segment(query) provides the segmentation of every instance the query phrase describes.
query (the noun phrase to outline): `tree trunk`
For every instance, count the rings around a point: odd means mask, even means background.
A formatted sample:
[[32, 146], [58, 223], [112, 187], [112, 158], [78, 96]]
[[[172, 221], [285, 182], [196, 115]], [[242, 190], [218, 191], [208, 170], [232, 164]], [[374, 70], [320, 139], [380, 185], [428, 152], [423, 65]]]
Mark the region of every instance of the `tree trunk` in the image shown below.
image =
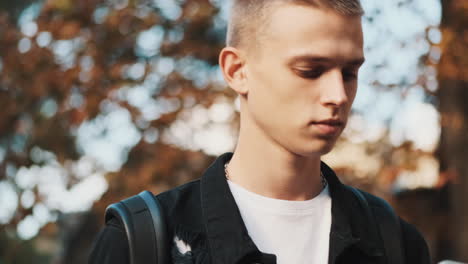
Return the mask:
[[450, 252], [446, 252], [447, 257], [459, 261], [468, 262], [468, 121], [468, 20], [468, 1], [462, 0], [441, 0], [442, 6], [442, 13], [441, 30], [443, 38], [441, 45], [442, 56], [438, 65], [438, 75], [439, 87], [437, 96], [439, 100], [439, 110], [441, 114], [441, 137], [439, 151], [439, 156], [441, 164], [441, 172], [447, 175], [451, 175], [450, 188], [450, 214], [448, 226], [450, 241]]

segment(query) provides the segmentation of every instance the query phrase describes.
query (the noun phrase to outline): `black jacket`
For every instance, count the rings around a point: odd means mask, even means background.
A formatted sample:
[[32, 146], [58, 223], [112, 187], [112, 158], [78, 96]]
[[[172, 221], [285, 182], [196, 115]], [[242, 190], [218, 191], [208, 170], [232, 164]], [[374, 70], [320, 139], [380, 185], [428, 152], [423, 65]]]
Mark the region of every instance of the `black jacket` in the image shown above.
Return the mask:
[[[226, 153], [218, 158], [207, 170], [201, 179], [186, 184], [160, 194], [156, 196], [163, 208], [167, 221], [170, 238], [178, 237], [190, 245], [192, 251], [182, 254], [175, 246], [171, 246], [172, 263], [228, 264], [241, 263], [276, 263], [275, 255], [260, 252], [248, 234], [224, 175], [224, 164], [232, 157], [232, 153]], [[370, 220], [364, 214], [355, 195], [344, 186], [329, 167], [322, 163], [322, 171], [329, 184], [332, 201], [332, 222], [330, 234], [329, 257], [328, 264], [357, 263], [362, 264], [371, 263], [386, 264], [385, 252], [382, 247], [381, 238], [374, 235], [369, 231]], [[124, 230], [116, 221], [112, 220], [103, 229], [98, 236], [90, 256], [90, 263], [103, 264], [111, 263], [120, 264], [129, 264], [128, 246]], [[427, 245], [420, 233], [411, 225], [400, 219], [405, 260], [407, 264], [429, 264], [430, 260]], [[380, 198], [364, 193], [374, 211], [380, 210], [382, 202]], [[172, 240], [167, 243], [174, 244]]]

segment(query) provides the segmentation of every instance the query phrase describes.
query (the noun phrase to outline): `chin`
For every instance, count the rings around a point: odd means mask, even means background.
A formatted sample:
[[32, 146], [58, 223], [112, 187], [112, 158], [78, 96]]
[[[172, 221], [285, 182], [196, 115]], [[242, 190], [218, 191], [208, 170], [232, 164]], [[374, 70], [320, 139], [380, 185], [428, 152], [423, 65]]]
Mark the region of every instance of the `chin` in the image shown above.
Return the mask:
[[301, 145], [299, 145], [291, 152], [295, 153], [300, 156], [309, 157], [315, 157], [324, 155], [328, 153], [332, 150], [335, 145], [336, 140], [321, 141], [321, 140], [317, 142], [307, 142]]

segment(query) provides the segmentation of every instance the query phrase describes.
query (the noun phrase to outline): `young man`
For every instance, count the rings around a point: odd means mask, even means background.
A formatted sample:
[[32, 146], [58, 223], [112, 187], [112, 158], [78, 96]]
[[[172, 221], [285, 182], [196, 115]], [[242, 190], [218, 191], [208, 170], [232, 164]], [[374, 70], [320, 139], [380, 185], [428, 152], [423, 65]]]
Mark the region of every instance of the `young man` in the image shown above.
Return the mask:
[[[362, 10], [358, 0], [237, 0], [233, 4], [229, 23], [227, 45], [220, 53], [219, 63], [227, 83], [239, 94], [241, 122], [238, 143], [234, 152], [222, 155], [211, 165], [200, 179], [156, 196], [163, 208], [171, 240], [171, 258], [173, 263], [211, 263], [215, 264], [248, 263], [314, 264], [331, 263], [389, 263], [390, 256], [382, 244], [387, 237], [370, 232], [375, 226], [376, 215], [383, 212], [384, 201], [364, 192], [374, 215], [366, 214], [354, 193], [340, 182], [332, 170], [321, 162], [321, 156], [329, 152], [344, 128], [356, 93], [358, 69], [364, 61], [361, 21]], [[101, 234], [91, 255], [92, 263], [129, 263], [128, 247], [124, 230], [116, 223], [109, 223]], [[398, 220], [401, 227], [400, 241], [392, 247], [402, 247], [404, 263], [430, 263], [426, 242], [414, 228], [402, 220]]]

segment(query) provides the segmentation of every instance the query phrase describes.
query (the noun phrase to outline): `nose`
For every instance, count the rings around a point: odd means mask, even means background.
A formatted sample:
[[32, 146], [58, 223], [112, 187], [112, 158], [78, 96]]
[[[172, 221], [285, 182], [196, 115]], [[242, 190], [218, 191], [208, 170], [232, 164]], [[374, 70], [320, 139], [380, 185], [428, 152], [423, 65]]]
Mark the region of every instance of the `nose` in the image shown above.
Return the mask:
[[341, 107], [347, 104], [349, 100], [346, 88], [346, 84], [343, 78], [343, 76], [340, 70], [332, 70], [327, 73], [324, 79], [323, 87], [321, 97], [321, 101], [324, 106], [332, 107], [336, 108]]

